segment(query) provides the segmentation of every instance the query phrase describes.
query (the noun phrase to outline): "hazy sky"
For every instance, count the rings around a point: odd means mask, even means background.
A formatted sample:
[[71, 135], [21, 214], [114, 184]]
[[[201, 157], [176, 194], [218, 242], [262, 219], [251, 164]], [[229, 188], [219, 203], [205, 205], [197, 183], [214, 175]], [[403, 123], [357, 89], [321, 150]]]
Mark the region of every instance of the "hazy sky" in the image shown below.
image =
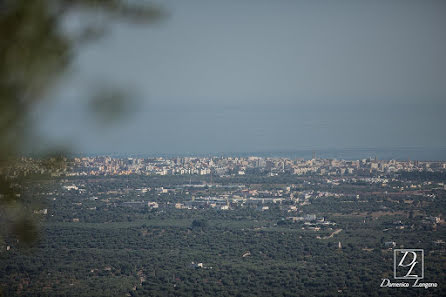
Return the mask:
[[[82, 152], [140, 152], [147, 153], [279, 151], [319, 148], [384, 147], [416, 146], [421, 147], [446, 147], [446, 55], [446, 1], [398, 1], [394, 0], [376, 1], [264, 1], [260, 0], [188, 1], [162, 1], [169, 16], [160, 23], [147, 27], [138, 27], [121, 24], [114, 24], [106, 38], [84, 48], [77, 57], [71, 74], [51, 103], [40, 108], [36, 116], [42, 120], [41, 131], [55, 141], [66, 142]], [[140, 102], [135, 113], [106, 129], [96, 123], [93, 116], [85, 111], [88, 91], [97, 84], [105, 81], [133, 89]]]

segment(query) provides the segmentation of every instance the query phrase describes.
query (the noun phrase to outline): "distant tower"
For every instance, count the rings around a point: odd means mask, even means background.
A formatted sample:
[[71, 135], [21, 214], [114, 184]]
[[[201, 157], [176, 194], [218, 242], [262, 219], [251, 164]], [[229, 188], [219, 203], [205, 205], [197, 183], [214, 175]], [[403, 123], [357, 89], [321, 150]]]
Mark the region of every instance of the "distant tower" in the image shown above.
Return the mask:
[[338, 243], [338, 249], [342, 249], [342, 245], [340, 241]]
[[312, 159], [315, 159], [316, 158], [316, 154], [314, 150], [312, 153]]

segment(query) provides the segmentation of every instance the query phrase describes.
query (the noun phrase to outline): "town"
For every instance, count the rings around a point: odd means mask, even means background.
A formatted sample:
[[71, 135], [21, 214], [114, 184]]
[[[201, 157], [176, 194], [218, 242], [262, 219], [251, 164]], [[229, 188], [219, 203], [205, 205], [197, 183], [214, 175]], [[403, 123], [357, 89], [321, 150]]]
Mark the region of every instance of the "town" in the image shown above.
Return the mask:
[[[217, 292], [226, 290], [223, 284], [232, 282], [240, 291], [248, 281], [253, 291], [260, 292], [268, 286], [279, 292], [281, 288], [268, 281], [259, 281], [269, 277], [268, 270], [279, 268], [287, 273], [274, 275], [275, 282], [289, 281], [292, 289], [302, 288], [306, 279], [297, 276], [318, 277], [322, 268], [329, 272], [325, 278], [334, 285], [328, 292], [320, 283], [305, 288], [311, 294], [321, 290], [329, 294], [343, 292], [353, 294], [363, 289], [363, 280], [367, 280], [367, 286], [377, 286], [392, 270], [393, 249], [413, 247], [425, 249], [426, 278], [439, 283], [445, 278], [439, 278], [443, 262], [434, 260], [443, 257], [446, 250], [445, 229], [446, 161], [380, 160], [374, 157], [360, 160], [344, 160], [313, 158], [307, 160], [278, 157], [165, 157], [143, 158], [134, 157], [86, 156], [39, 159], [23, 157], [17, 166], [5, 169], [10, 181], [22, 180], [22, 186], [16, 193], [31, 206], [30, 218], [41, 223], [45, 233], [36, 249], [36, 254], [17, 254], [21, 248], [20, 242], [7, 237], [0, 253], [14, 254], [30, 267], [36, 267], [34, 282], [25, 285], [28, 291], [37, 290], [42, 286], [50, 288], [52, 283], [63, 279], [62, 291], [66, 292], [91, 286], [97, 289], [118, 291], [129, 296], [156, 295], [164, 290], [188, 295], [196, 291], [198, 287]], [[0, 280], [21, 286], [10, 272], [20, 268], [14, 263], [6, 262]], [[66, 267], [62, 262], [67, 256], [76, 258], [81, 265]], [[53, 265], [47, 265], [47, 254], [59, 255]], [[115, 277], [116, 282], [103, 285], [101, 280]], [[233, 274], [239, 275], [241, 279], [233, 280]], [[60, 275], [60, 267], [65, 267]]]
[[152, 175], [208, 175], [213, 174], [221, 176], [236, 175], [243, 175], [251, 173], [267, 173], [272, 176], [282, 174], [289, 174], [304, 175], [308, 173], [326, 175], [344, 175], [367, 172], [386, 173], [405, 171], [437, 171], [446, 170], [446, 162], [399, 161], [393, 160], [388, 161], [373, 159], [372, 158], [352, 161], [323, 159], [314, 158], [310, 160], [301, 159], [293, 160], [285, 158], [237, 157], [209, 157], [205, 158], [191, 157], [165, 158], [123, 158], [101, 157], [85, 157], [83, 158], [74, 158], [70, 175], [127, 175], [131, 174]]
[[[143, 158], [129, 157], [121, 158], [106, 156], [63, 158], [62, 162], [67, 163], [63, 170], [52, 172], [53, 175], [80, 176], [142, 175], [203, 175], [230, 176], [252, 174], [266, 174], [270, 176], [274, 176], [287, 174], [296, 175], [317, 174], [331, 176], [343, 175], [386, 174], [402, 172], [437, 172], [446, 171], [446, 161], [377, 160], [377, 157], [357, 160], [318, 159], [313, 152], [313, 158], [309, 160], [301, 159], [277, 158], [269, 157], [265, 158], [256, 156], [246, 157], [181, 157], [167, 158], [163, 157], [151, 158]], [[26, 173], [37, 171], [44, 173], [43, 168], [34, 166], [41, 161], [31, 158], [23, 157], [15, 170]], [[55, 162], [57, 158], [50, 158], [49, 162]]]

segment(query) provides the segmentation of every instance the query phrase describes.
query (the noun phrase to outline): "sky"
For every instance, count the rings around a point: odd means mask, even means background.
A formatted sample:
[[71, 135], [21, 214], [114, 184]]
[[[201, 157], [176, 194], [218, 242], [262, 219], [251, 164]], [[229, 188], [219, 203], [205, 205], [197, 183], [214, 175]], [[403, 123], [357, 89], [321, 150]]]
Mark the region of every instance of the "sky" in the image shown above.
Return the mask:
[[[69, 72], [50, 100], [36, 109], [37, 128], [48, 145], [63, 144], [70, 146], [75, 152], [92, 153], [200, 153], [291, 151], [307, 149], [379, 148], [415, 147], [420, 148], [446, 148], [446, 56], [446, 2], [426, 0], [329, 1], [197, 0], [181, 1], [160, 1], [168, 15], [164, 20], [150, 26], [136, 26], [120, 23], [113, 23], [104, 38], [79, 50]], [[130, 89], [128, 101], [132, 107], [126, 117], [108, 125], [101, 123], [88, 109], [91, 90], [104, 84]]]

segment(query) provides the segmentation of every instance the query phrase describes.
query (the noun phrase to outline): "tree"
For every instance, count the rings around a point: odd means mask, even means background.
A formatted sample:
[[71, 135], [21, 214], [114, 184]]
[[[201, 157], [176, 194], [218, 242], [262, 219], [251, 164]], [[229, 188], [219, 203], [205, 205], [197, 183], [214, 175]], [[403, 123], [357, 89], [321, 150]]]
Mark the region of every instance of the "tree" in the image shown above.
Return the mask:
[[207, 227], [207, 225], [208, 225], [206, 220], [202, 219], [197, 219], [193, 220], [193, 221], [191, 225], [192, 229], [201, 229], [201, 230]]
[[[157, 20], [164, 15], [160, 8], [142, 1], [104, 0], [0, 0], [0, 246], [3, 238], [13, 234], [26, 243], [36, 238], [36, 229], [20, 194], [23, 182], [23, 169], [20, 165], [20, 155], [32, 135], [32, 123], [29, 116], [35, 104], [48, 98], [48, 94], [67, 69], [75, 53], [84, 44], [95, 40], [105, 33], [105, 25], [87, 24], [73, 32], [68, 32], [62, 28], [67, 17], [75, 14], [85, 18], [90, 13], [100, 14], [110, 22], [118, 19], [138, 24], [146, 24]], [[111, 108], [126, 98], [116, 90], [104, 90], [97, 96], [92, 96], [92, 106], [96, 111], [110, 113], [115, 116], [116, 108]], [[60, 170], [64, 168], [66, 159], [63, 155], [59, 154], [37, 164], [44, 170]]]

